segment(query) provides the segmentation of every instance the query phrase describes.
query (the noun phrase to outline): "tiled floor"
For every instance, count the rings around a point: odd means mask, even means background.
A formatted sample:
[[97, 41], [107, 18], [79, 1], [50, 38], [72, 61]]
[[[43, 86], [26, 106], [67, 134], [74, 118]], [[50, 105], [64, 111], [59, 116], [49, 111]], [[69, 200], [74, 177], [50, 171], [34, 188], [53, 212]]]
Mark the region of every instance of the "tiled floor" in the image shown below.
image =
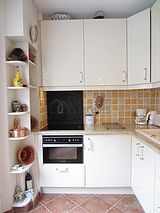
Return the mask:
[[92, 195], [80, 194], [76, 195], [70, 194], [43, 194], [40, 199], [39, 202], [35, 208], [30, 211], [32, 213], [144, 213], [143, 209], [134, 195], [97, 195], [99, 194]]

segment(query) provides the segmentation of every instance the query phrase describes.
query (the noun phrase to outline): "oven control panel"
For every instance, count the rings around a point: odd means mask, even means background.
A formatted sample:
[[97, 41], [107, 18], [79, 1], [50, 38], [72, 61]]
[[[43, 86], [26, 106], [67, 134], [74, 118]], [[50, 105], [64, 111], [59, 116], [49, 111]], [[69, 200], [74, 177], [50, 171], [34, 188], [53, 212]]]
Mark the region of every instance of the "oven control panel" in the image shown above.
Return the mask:
[[56, 135], [44, 135], [42, 136], [43, 144], [53, 143], [51, 144], [65, 144], [63, 143], [69, 144], [67, 143], [71, 144], [75, 144], [73, 143], [79, 144], [83, 143], [83, 135], [60, 135], [62, 136]]

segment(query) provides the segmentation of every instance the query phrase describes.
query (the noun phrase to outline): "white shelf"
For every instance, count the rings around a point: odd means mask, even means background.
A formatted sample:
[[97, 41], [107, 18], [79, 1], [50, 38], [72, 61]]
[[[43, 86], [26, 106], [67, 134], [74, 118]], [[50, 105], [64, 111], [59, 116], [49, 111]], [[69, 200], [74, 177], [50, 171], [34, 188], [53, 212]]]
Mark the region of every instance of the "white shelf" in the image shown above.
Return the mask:
[[23, 90], [28, 88], [26, 87], [18, 87], [10, 86], [12, 87], [7, 87], [8, 90]]
[[37, 68], [37, 64], [36, 64], [30, 60], [29, 59], [29, 64], [35, 68]]
[[28, 111], [24, 112], [10, 112], [9, 111], [8, 116], [19, 116], [24, 115], [29, 113], [31, 112]]
[[6, 64], [8, 64], [12, 66], [16, 66], [14, 67], [19, 66], [25, 66], [29, 65], [25, 62], [21, 61], [6, 61]]
[[34, 164], [34, 160], [33, 162], [25, 166], [24, 165], [22, 170], [11, 170], [10, 173], [13, 174], [21, 174], [28, 171], [32, 166]]
[[32, 200], [33, 202], [38, 193], [38, 191], [39, 190], [35, 189], [33, 190], [33, 194], [28, 194], [26, 198], [21, 202], [16, 202], [18, 203], [14, 202], [12, 206], [13, 207], [22, 207], [27, 206], [27, 204]]
[[34, 89], [38, 89], [38, 87], [30, 85], [29, 84], [29, 88]]
[[24, 137], [20, 137], [16, 138], [12, 137], [9, 137], [8, 140], [13, 141], [25, 140], [26, 139], [32, 135], [30, 134], [28, 135], [27, 135]]

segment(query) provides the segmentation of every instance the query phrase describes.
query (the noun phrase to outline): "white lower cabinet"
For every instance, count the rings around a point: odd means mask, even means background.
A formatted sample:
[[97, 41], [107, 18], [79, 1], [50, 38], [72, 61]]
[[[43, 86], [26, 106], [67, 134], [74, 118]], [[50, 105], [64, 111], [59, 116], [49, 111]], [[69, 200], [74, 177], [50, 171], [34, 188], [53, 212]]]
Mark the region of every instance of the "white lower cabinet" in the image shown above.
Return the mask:
[[130, 181], [131, 159], [131, 135], [88, 135], [84, 137], [84, 159], [85, 167], [86, 183], [86, 187], [130, 187]]
[[43, 187], [84, 187], [84, 167], [83, 165], [75, 164], [43, 164], [45, 165], [40, 165], [40, 186]]
[[132, 136], [132, 188], [136, 196], [141, 204], [143, 208], [146, 213], [152, 213], [154, 208], [154, 193], [155, 173], [155, 152], [149, 148], [149, 147], [142, 143], [136, 138]]
[[156, 165], [155, 180], [155, 198], [154, 209], [154, 213], [160, 213], [160, 155], [157, 154], [156, 157]]

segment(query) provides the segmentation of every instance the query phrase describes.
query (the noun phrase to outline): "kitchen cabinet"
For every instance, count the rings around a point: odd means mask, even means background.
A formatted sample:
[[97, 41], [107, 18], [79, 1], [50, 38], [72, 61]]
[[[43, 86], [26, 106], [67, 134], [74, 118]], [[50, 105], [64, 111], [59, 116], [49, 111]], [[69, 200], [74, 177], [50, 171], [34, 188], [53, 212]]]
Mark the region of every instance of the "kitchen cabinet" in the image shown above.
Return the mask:
[[39, 174], [40, 176], [40, 186], [43, 187], [84, 187], [84, 165], [76, 164], [45, 164], [40, 166]]
[[131, 153], [131, 136], [126, 134], [127, 135], [88, 135], [84, 136], [84, 158], [86, 181], [86, 187], [130, 187]]
[[42, 21], [41, 28], [41, 34], [42, 56], [42, 81], [43, 86], [78, 86], [83, 85], [84, 81], [84, 72], [83, 49], [83, 20], [71, 20], [55, 21]]
[[105, 19], [103, 20], [84, 20], [84, 31], [85, 65], [85, 85], [126, 85], [126, 19]]
[[133, 137], [132, 138], [132, 188], [136, 196], [141, 204], [143, 208], [146, 213], [151, 213], [153, 212], [154, 198], [154, 184], [155, 172], [154, 174], [155, 168], [155, 152], [148, 147], [144, 144], [140, 142], [137, 138]]
[[127, 25], [128, 45], [128, 84], [139, 84], [150, 83], [150, 9], [146, 9], [146, 10], [132, 16], [127, 19]]
[[156, 165], [155, 180], [155, 198], [154, 209], [154, 213], [159, 213], [160, 211], [160, 155], [156, 154]]
[[40, 187], [84, 187], [84, 165], [82, 164], [43, 164], [43, 152], [42, 141], [42, 137], [43, 136], [39, 135], [37, 137], [37, 149], [39, 165], [39, 177]]
[[[19, 41], [21, 39], [31, 42], [30, 35], [30, 27], [36, 25], [37, 25], [37, 10], [32, 1], [33, 0], [5, 0], [5, 36], [16, 36], [14, 37], [18, 39], [18, 35], [19, 37]], [[37, 47], [38, 43], [37, 45], [38, 41], [37, 43], [33, 44]]]
[[159, 61], [160, 55], [160, 0], [157, 0], [153, 6], [152, 5], [151, 12], [151, 74], [152, 72], [151, 79], [152, 83], [160, 81], [160, 59]]

